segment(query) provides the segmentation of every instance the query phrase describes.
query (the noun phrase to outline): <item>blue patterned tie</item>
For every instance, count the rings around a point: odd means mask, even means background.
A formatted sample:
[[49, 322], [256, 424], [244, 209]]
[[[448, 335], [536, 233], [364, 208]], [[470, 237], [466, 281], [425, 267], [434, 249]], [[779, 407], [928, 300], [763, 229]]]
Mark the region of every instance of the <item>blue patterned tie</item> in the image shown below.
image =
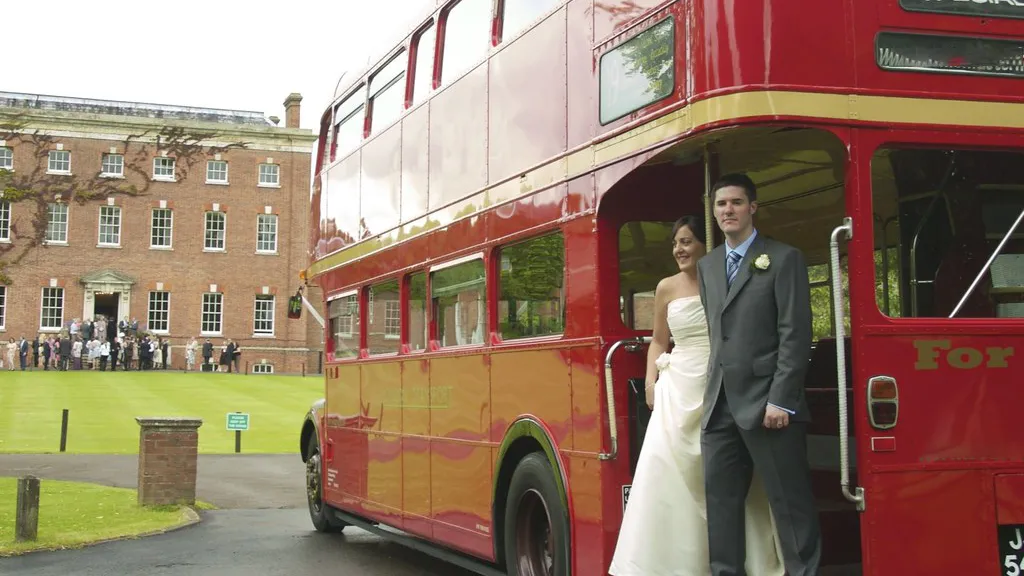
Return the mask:
[[736, 277], [742, 257], [738, 251], [729, 252], [727, 263], [727, 283], [730, 288]]

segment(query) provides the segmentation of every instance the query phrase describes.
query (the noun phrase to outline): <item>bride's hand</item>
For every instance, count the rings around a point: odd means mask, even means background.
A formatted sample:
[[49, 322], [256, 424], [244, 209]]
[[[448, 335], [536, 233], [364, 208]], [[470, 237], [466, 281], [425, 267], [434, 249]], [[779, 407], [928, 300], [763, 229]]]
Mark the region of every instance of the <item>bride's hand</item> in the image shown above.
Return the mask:
[[645, 400], [647, 405], [649, 409], [653, 410], [654, 406], [654, 401], [655, 383], [651, 382], [645, 384]]

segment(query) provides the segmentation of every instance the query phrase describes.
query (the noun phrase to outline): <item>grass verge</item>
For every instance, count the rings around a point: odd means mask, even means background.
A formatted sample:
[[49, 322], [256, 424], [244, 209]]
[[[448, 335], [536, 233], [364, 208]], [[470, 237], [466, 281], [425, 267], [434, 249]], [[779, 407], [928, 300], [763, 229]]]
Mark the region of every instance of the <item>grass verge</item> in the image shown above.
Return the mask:
[[[40, 506], [37, 541], [15, 543], [14, 538], [17, 492], [17, 478], [0, 477], [0, 557], [15, 555], [31, 551], [76, 548], [88, 544], [116, 538], [134, 537], [151, 532], [166, 530], [186, 523], [192, 515], [186, 506], [142, 507], [137, 504], [136, 490], [44, 479], [40, 481]], [[197, 508], [212, 508], [207, 504], [200, 504]]]
[[294, 453], [298, 451], [302, 418], [312, 403], [324, 395], [323, 377], [267, 376], [153, 371], [139, 372], [13, 371], [0, 375], [0, 453], [51, 453], [59, 451], [62, 409], [69, 409], [67, 453], [134, 454], [138, 452], [139, 428], [134, 417], [198, 417], [204, 419], [199, 434], [199, 453], [233, 453], [235, 432], [226, 431], [226, 413], [238, 411], [250, 414], [250, 429], [241, 433], [241, 453]]

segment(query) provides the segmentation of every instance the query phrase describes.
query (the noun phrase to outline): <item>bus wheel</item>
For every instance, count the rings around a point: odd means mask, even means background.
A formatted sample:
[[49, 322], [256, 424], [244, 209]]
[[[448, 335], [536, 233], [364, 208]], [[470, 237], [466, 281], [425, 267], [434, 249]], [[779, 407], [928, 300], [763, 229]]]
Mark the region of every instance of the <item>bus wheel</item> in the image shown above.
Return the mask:
[[554, 477], [554, 472], [542, 453], [533, 453], [525, 457], [518, 465], [511, 479], [504, 519], [504, 547], [508, 576], [567, 576], [569, 572], [568, 519]]
[[322, 462], [317, 438], [315, 434], [309, 438], [308, 455], [306, 466], [306, 488], [308, 505], [311, 520], [317, 532], [337, 532], [342, 530], [345, 524], [332, 518], [326, 509], [323, 499], [322, 482]]

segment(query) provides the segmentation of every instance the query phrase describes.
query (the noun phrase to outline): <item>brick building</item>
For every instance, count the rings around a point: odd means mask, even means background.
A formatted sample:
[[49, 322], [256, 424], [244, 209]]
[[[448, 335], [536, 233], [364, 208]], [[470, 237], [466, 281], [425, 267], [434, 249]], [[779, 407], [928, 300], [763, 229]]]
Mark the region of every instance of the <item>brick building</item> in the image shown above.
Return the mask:
[[[310, 159], [316, 135], [299, 128], [301, 95], [291, 94], [285, 101], [285, 126], [261, 113], [44, 96], [0, 92], [0, 168], [9, 171], [3, 178], [15, 189], [35, 189], [39, 201], [0, 201], [0, 260], [20, 260], [5, 271], [10, 282], [0, 285], [0, 340], [58, 333], [73, 319], [101, 315], [115, 319], [136, 318], [140, 329], [170, 340], [172, 368], [184, 367], [184, 344], [194, 335], [201, 344], [208, 337], [218, 347], [229, 338], [241, 344], [243, 363], [260, 364], [259, 372], [293, 373], [318, 370], [323, 332], [309, 313], [296, 320], [287, 319], [287, 301], [299, 284], [299, 271], [305, 267], [309, 208]], [[45, 223], [45, 232], [32, 247], [33, 235], [33, 218]], [[312, 302], [320, 295], [307, 293]]]

